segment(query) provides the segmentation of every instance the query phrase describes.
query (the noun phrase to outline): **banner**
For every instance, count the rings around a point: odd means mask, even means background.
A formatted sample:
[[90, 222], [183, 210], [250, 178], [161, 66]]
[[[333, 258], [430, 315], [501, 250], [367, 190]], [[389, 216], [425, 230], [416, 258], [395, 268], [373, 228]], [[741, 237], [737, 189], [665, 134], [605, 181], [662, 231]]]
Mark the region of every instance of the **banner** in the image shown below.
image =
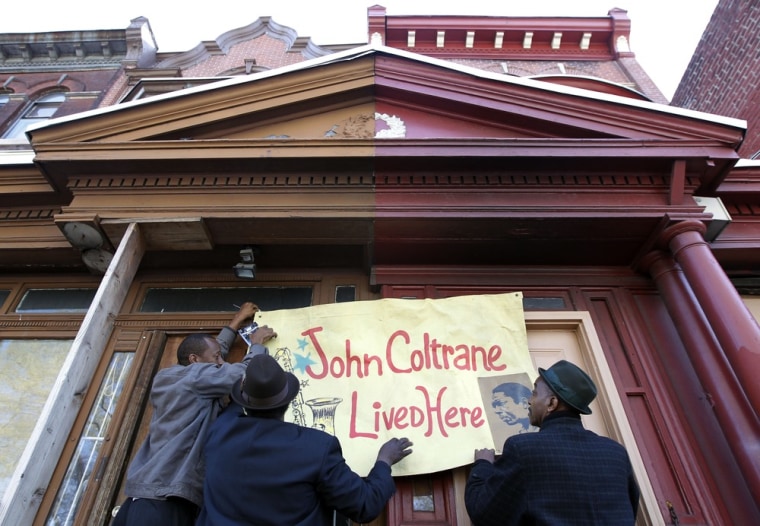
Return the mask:
[[406, 436], [414, 442], [414, 453], [392, 467], [395, 476], [431, 473], [472, 463], [474, 449], [484, 447], [501, 448], [501, 443], [494, 445], [494, 436], [501, 437], [505, 432], [492, 433], [495, 410], [494, 387], [502, 383], [498, 376], [529, 384], [535, 375], [528, 349], [521, 293], [467, 296], [433, 300], [381, 299], [258, 313], [255, 320], [276, 330], [278, 336], [267, 344], [269, 351], [285, 369], [300, 378], [301, 391], [288, 410], [286, 420], [305, 426], [318, 428], [339, 437], [348, 466], [364, 477], [374, 464], [380, 446], [390, 438]]

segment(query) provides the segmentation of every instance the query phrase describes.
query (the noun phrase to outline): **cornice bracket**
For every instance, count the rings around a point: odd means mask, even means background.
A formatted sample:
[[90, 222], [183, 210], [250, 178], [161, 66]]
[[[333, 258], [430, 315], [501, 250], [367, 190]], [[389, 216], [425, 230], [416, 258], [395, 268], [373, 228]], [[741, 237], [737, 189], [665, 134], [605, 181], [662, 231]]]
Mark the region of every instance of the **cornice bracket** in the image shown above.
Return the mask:
[[669, 198], [668, 205], [677, 205], [683, 202], [685, 190], [686, 164], [686, 160], [680, 159], [674, 161], [671, 170]]

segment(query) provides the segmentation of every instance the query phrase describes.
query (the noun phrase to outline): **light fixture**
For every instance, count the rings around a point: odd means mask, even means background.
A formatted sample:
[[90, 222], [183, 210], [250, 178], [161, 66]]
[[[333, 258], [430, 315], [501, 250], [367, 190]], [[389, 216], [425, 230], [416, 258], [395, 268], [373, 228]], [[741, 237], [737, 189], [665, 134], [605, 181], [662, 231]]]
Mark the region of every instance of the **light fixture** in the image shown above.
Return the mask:
[[71, 245], [80, 250], [82, 260], [87, 267], [93, 274], [100, 275], [104, 274], [108, 268], [114, 256], [112, 247], [105, 236], [99, 228], [97, 222], [93, 221], [71, 221], [59, 225], [64, 235]]
[[255, 279], [256, 266], [254, 260], [255, 250], [251, 247], [247, 247], [239, 251], [241, 262], [236, 264], [233, 268], [235, 273], [235, 276], [240, 279]]
[[113, 254], [105, 249], [99, 248], [93, 248], [91, 249], [83, 250], [81, 256], [83, 261], [89, 270], [96, 274], [104, 274], [107, 270], [113, 258]]
[[247, 247], [240, 250], [239, 253], [242, 263], [254, 263], [254, 257], [255, 253], [253, 247]]
[[64, 235], [74, 247], [84, 250], [99, 248], [104, 244], [104, 240], [103, 236], [98, 229], [91, 225], [83, 222], [68, 222], [61, 227]]
[[255, 279], [255, 272], [256, 268], [255, 264], [238, 263], [233, 267], [236, 277], [242, 279]]

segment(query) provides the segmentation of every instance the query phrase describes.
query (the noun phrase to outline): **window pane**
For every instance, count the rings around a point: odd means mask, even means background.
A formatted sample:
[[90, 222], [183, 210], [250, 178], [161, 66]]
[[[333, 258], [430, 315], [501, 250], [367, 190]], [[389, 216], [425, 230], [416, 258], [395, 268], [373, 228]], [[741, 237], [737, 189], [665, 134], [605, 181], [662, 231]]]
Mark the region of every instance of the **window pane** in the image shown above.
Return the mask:
[[2, 138], [6, 138], [27, 139], [23, 132], [32, 124], [45, 121], [52, 117], [65, 99], [65, 94], [59, 92], [46, 95], [33, 102], [24, 113], [6, 132]]
[[356, 295], [356, 287], [352, 285], [350, 286], [336, 286], [335, 303], [350, 302], [355, 301]]
[[566, 307], [563, 297], [523, 297], [523, 304], [524, 310], [564, 310]]
[[1, 308], [3, 304], [10, 294], [10, 290], [0, 290], [0, 306]]
[[58, 108], [59, 104], [37, 104], [32, 107], [29, 112], [25, 117], [25, 119], [30, 119], [35, 118], [43, 120], [48, 119], [54, 115]]
[[5, 492], [17, 464], [29, 440], [60, 369], [71, 346], [72, 340], [0, 340], [0, 496]]
[[30, 120], [28, 119], [20, 119], [15, 122], [12, 125], [3, 135], [2, 138], [9, 139], [27, 139], [24, 133], [26, 129], [29, 125], [39, 121], [35, 119]]
[[297, 308], [310, 306], [312, 302], [312, 287], [241, 287], [220, 289], [210, 288], [177, 288], [171, 289], [159, 288], [149, 289], [140, 310], [144, 312], [209, 312], [232, 311], [237, 310], [241, 304], [247, 301], [252, 301], [263, 311], [278, 310], [288, 308]]
[[432, 481], [430, 477], [425, 475], [415, 477], [413, 483], [413, 511], [418, 512], [434, 512], [435, 508]]
[[64, 312], [86, 312], [91, 304], [97, 289], [31, 289], [27, 291], [16, 309], [16, 312], [23, 313]]
[[134, 353], [121, 351], [113, 356], [82, 434], [59, 490], [47, 521], [48, 525], [62, 526], [72, 524], [82, 496], [91, 475], [112, 416], [132, 364]]

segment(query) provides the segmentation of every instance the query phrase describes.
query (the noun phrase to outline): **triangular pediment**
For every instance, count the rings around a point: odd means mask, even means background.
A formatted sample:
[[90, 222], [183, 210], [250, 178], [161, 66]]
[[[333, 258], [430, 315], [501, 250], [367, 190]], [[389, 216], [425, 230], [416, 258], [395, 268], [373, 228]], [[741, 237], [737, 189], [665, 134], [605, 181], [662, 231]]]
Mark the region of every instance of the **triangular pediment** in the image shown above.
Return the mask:
[[[745, 132], [744, 122], [567, 86], [485, 72], [414, 54], [371, 45], [274, 70], [234, 78], [50, 121], [29, 131], [38, 167], [56, 188], [68, 190], [74, 198], [56, 220], [61, 225], [76, 221], [99, 226], [114, 247], [118, 245], [128, 225], [140, 222], [150, 250], [165, 251], [259, 243], [273, 239], [284, 245], [352, 246], [364, 253], [385, 253], [383, 262], [423, 261], [429, 248], [442, 251], [453, 236], [464, 247], [477, 238], [483, 253], [472, 252], [473, 260], [489, 261], [490, 243], [516, 232], [524, 236], [526, 261], [549, 261], [545, 248], [567, 240], [566, 252], [618, 264], [630, 260], [664, 223], [663, 213], [702, 214], [690, 196], [697, 189], [709, 193], [737, 160], [736, 150]], [[621, 231], [635, 232], [636, 242], [624, 239], [628, 252], [608, 250]], [[595, 248], [575, 251], [579, 234]], [[435, 239], [437, 245], [416, 244], [416, 239]], [[534, 239], [545, 239], [548, 244], [533, 248]]]
[[368, 46], [280, 69], [237, 78], [51, 121], [31, 131], [32, 143], [44, 153], [46, 143], [95, 143], [103, 145], [139, 141], [218, 141], [348, 139], [493, 139], [500, 140], [525, 139], [706, 140], [728, 143], [740, 141], [743, 133], [742, 121], [682, 110], [656, 104], [538, 81], [485, 72], [434, 59], [387, 48]]

